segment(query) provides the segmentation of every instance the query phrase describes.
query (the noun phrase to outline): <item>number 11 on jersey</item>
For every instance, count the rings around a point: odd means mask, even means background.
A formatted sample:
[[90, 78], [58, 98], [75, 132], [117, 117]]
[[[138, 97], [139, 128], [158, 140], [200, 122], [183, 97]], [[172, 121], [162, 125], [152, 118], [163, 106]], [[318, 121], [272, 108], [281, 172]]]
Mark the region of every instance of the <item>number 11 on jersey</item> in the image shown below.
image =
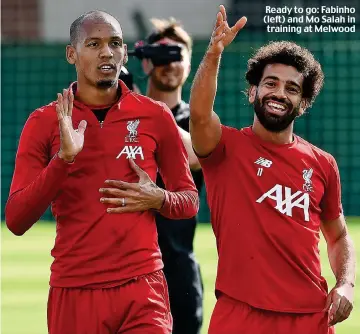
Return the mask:
[[259, 168], [258, 169], [257, 176], [261, 176], [263, 172], [263, 168], [261, 167]]

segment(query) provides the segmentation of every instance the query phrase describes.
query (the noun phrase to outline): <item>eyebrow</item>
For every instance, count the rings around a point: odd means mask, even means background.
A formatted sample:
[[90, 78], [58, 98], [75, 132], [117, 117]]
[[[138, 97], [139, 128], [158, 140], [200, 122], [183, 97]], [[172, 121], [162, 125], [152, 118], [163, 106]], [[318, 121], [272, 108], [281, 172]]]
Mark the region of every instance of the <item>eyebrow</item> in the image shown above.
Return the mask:
[[[87, 41], [94, 40], [103, 40], [104, 38], [97, 37], [93, 36], [95, 37], [89, 37], [85, 39], [85, 44]], [[119, 41], [123, 42], [123, 38], [119, 36], [112, 36], [111, 35], [110, 40], [121, 40]]]
[[[278, 81], [279, 81], [279, 78], [275, 76], [268, 76], [264, 78], [263, 81], [265, 81], [267, 79], [272, 79]], [[301, 90], [301, 88], [299, 84], [291, 80], [290, 80], [286, 82], [296, 86]]]

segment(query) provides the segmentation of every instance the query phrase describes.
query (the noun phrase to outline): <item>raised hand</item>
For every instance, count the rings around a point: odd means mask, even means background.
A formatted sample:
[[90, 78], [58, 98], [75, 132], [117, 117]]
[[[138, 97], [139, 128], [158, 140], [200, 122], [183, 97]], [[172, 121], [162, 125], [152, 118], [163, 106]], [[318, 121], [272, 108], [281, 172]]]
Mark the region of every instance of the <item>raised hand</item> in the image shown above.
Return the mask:
[[107, 209], [108, 213], [140, 212], [152, 209], [159, 209], [161, 208], [165, 198], [164, 190], [158, 187], [150, 178], [148, 174], [144, 171], [131, 159], [129, 158], [130, 166], [139, 177], [139, 183], [130, 183], [118, 180], [105, 180], [106, 187], [99, 190], [104, 196], [100, 199], [101, 203], [112, 205], [113, 207]]
[[58, 96], [56, 108], [59, 123], [60, 137], [60, 146], [59, 157], [69, 162], [73, 161], [76, 155], [83, 149], [84, 141], [84, 133], [86, 129], [87, 124], [85, 120], [82, 120], [79, 124], [77, 130], [74, 130], [72, 123], [72, 114], [73, 104], [74, 98], [72, 90], [67, 90], [63, 89], [63, 94], [58, 93]]
[[229, 45], [234, 39], [239, 31], [244, 27], [248, 19], [245, 17], [240, 18], [233, 27], [230, 28], [227, 21], [227, 17], [225, 7], [222, 5], [220, 5], [216, 20], [215, 26], [212, 34], [209, 47], [207, 52], [212, 53], [216, 55], [220, 55], [224, 51], [225, 47]]

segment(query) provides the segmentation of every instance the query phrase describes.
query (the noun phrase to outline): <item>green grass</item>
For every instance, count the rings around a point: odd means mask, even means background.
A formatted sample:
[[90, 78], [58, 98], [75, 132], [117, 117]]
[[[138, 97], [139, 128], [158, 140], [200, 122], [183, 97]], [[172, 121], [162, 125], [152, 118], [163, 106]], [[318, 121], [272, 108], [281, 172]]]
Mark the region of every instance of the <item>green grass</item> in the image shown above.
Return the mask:
[[[51, 224], [37, 224], [22, 237], [13, 236], [2, 223], [2, 272], [1, 276], [2, 286], [2, 317], [1, 334], [46, 334], [46, 306], [48, 290], [49, 270], [52, 259], [49, 253], [54, 244], [55, 224]], [[205, 317], [202, 334], [207, 333], [208, 323], [215, 303], [214, 290], [214, 284], [217, 266], [217, 255], [214, 237], [210, 225], [206, 224], [200, 224], [197, 230], [195, 246], [196, 255], [201, 265], [205, 288], [204, 305]], [[360, 333], [359, 309], [360, 299], [360, 294], [356, 293], [355, 308], [350, 318], [336, 326], [338, 334], [351, 334]], [[334, 278], [328, 263], [325, 245], [322, 239], [321, 248], [323, 274], [327, 279], [331, 288], [334, 283]], [[350, 232], [356, 245], [360, 245], [360, 218], [354, 219], [348, 219]], [[357, 247], [357, 258], [360, 259], [360, 247]], [[360, 278], [355, 285], [359, 286]], [[358, 268], [358, 277], [360, 273]]]

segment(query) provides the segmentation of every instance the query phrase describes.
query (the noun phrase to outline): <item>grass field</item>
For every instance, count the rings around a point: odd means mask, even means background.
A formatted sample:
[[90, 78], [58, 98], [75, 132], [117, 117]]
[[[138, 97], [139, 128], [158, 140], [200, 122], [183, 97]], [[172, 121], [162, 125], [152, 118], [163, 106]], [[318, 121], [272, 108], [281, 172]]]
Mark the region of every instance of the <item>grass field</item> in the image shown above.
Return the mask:
[[[52, 259], [49, 252], [53, 246], [55, 233], [55, 227], [53, 223], [47, 224], [37, 224], [22, 237], [14, 237], [3, 224], [1, 229], [2, 235], [2, 272], [1, 276], [2, 286], [2, 319], [1, 324], [2, 334], [46, 334], [46, 305], [48, 289], [49, 269]], [[202, 223], [197, 230], [195, 246], [197, 257], [201, 265], [205, 288], [205, 298], [204, 302], [205, 314], [204, 324], [202, 334], [207, 333], [208, 324], [215, 301], [213, 290], [217, 264], [217, 256], [215, 242], [210, 225]], [[360, 293], [356, 293], [355, 308], [350, 318], [336, 327], [337, 334], [353, 334], [360, 333], [360, 313], [358, 308], [360, 303]], [[357, 247], [357, 258], [360, 259], [360, 218], [354, 219], [348, 219], [350, 232]], [[326, 249], [322, 241], [321, 250], [323, 269], [323, 274], [328, 280], [330, 286], [334, 285], [334, 279], [328, 263]], [[360, 283], [360, 269], [357, 269], [358, 278], [356, 286]]]

